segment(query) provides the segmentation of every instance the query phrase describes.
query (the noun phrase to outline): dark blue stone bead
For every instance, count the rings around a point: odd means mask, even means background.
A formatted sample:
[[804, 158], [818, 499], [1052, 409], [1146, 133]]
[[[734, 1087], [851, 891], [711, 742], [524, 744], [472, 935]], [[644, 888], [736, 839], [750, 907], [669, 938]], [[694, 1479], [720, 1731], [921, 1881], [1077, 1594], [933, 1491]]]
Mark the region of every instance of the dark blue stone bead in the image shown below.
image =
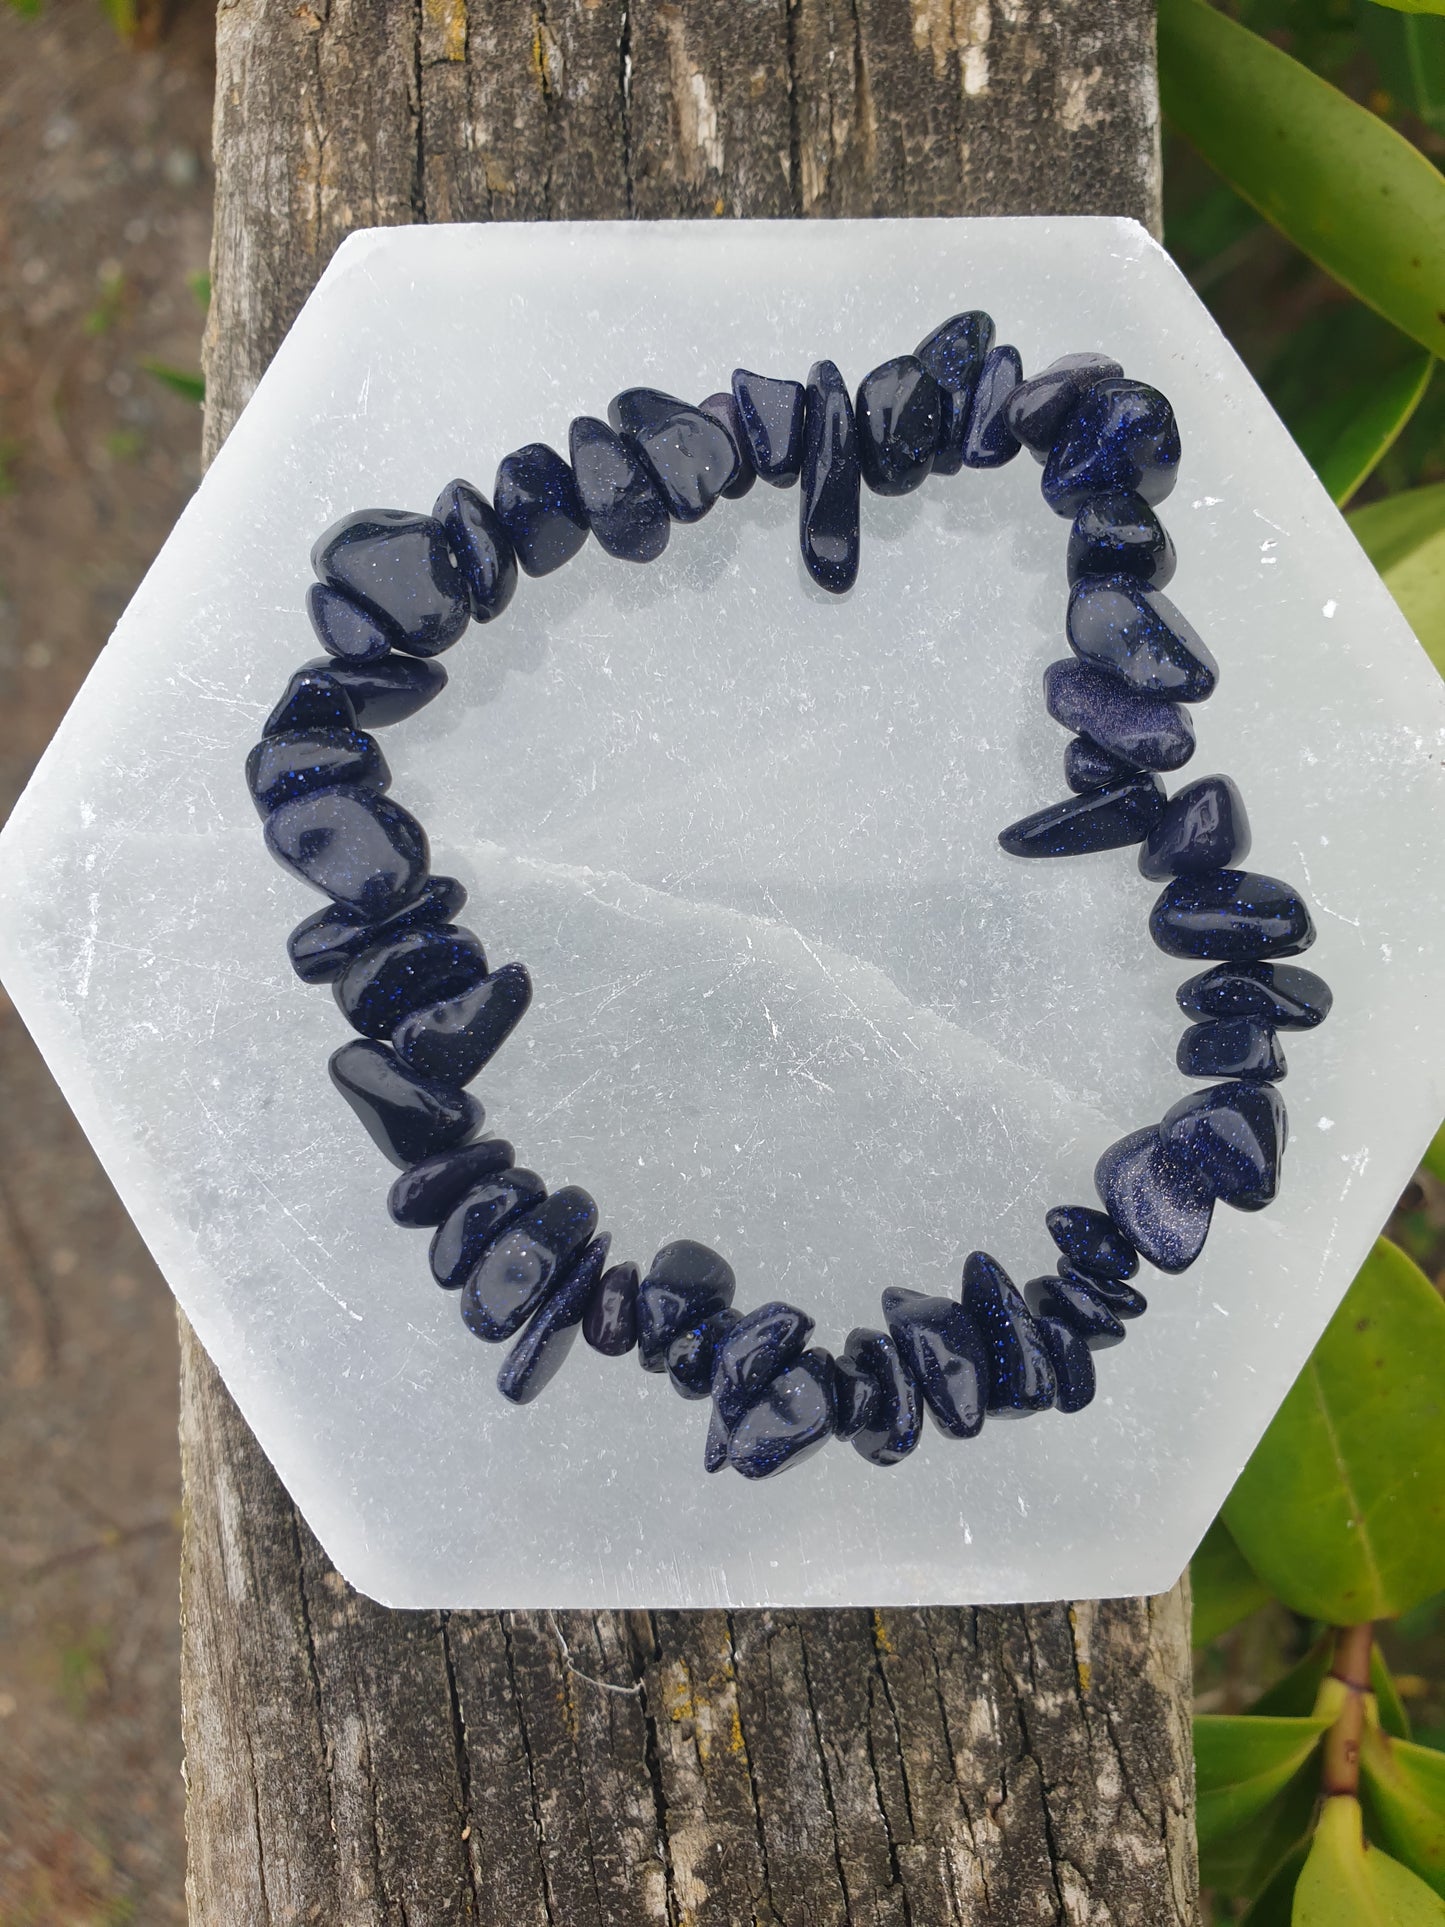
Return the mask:
[[1218, 682], [1218, 667], [1211, 653], [1171, 601], [1130, 576], [1080, 578], [1071, 591], [1066, 621], [1067, 641], [1082, 661], [1115, 676], [1128, 687], [1144, 695], [1182, 703], [1202, 702], [1212, 694]]
[[1105, 1303], [1114, 1316], [1121, 1320], [1129, 1320], [1142, 1315], [1148, 1308], [1148, 1302], [1142, 1292], [1127, 1282], [1085, 1272], [1062, 1256], [1057, 1265], [1057, 1278], [1067, 1284], [1087, 1284]]
[[862, 479], [871, 491], [887, 496], [901, 496], [919, 487], [931, 471], [943, 424], [943, 403], [939, 385], [914, 356], [902, 356], [889, 361], [867, 375], [858, 388], [855, 413]]
[[[335, 982], [333, 992], [338, 1008], [356, 1030], [375, 1039], [390, 1039], [402, 1019], [415, 1009], [457, 995], [486, 976], [487, 966], [482, 944], [472, 933], [451, 926], [421, 927], [403, 931], [364, 950]], [[434, 1081], [458, 1084], [467, 1081], [437, 1065], [418, 1062], [397, 1051], [398, 1059], [416, 1074]]]
[[1195, 752], [1193, 720], [1181, 705], [1134, 692], [1113, 676], [1072, 658], [1049, 665], [1044, 676], [1046, 707], [1056, 721], [1133, 767], [1164, 771], [1181, 767]]
[[514, 1220], [488, 1248], [464, 1283], [461, 1308], [463, 1321], [473, 1334], [492, 1343], [509, 1338], [532, 1316], [596, 1231], [598, 1214], [594, 1200], [579, 1187], [565, 1187]]
[[999, 833], [998, 842], [1007, 853], [1026, 858], [1072, 856], [1138, 844], [1158, 821], [1165, 806], [1164, 792], [1156, 776], [1140, 771], [1116, 783], [1080, 793], [1019, 820]]
[[1164, 396], [1148, 385], [1120, 376], [1094, 382], [1072, 416], [1065, 433], [1049, 455], [1041, 482], [1045, 499], [1057, 514], [1074, 517], [1091, 496], [1116, 490], [1138, 494], [1151, 505], [1165, 498], [1174, 485], [1180, 457], [1180, 440], [1172, 408]]
[[737, 1281], [730, 1265], [717, 1252], [692, 1240], [678, 1240], [658, 1250], [638, 1291], [637, 1324], [640, 1361], [644, 1369], [656, 1372], [664, 1371], [666, 1348], [677, 1331], [691, 1327], [732, 1304]]
[[731, 1427], [772, 1378], [799, 1358], [813, 1331], [813, 1320], [801, 1310], [774, 1300], [737, 1319], [719, 1350], [711, 1389], [724, 1423]]
[[1186, 981], [1175, 995], [1180, 1008], [1194, 1019], [1247, 1016], [1259, 1017], [1275, 1029], [1310, 1030], [1324, 1021], [1332, 1006], [1332, 992], [1323, 979], [1303, 967], [1257, 962], [1219, 965]]
[[637, 1302], [640, 1280], [639, 1268], [630, 1261], [611, 1267], [599, 1278], [586, 1310], [583, 1325], [584, 1338], [592, 1349], [605, 1356], [621, 1356], [633, 1349], [637, 1341]]
[[666, 1352], [666, 1369], [674, 1389], [688, 1399], [699, 1400], [709, 1396], [718, 1351], [742, 1315], [736, 1310], [728, 1309], [716, 1313], [697, 1326], [675, 1335]]
[[1173, 1156], [1189, 1170], [1196, 1185], [1224, 1203], [1249, 1211], [1263, 1209], [1277, 1194], [1281, 1164], [1287, 1137], [1286, 1111], [1278, 1091], [1271, 1084], [1230, 1081], [1188, 1095], [1166, 1113], [1158, 1132]]
[[592, 532], [604, 550], [615, 558], [641, 563], [654, 561], [667, 546], [671, 522], [662, 494], [635, 445], [596, 417], [574, 418], [569, 431], [569, 452], [579, 495]]
[[799, 515], [799, 538], [803, 561], [814, 581], [829, 593], [842, 594], [852, 587], [857, 575], [860, 549], [860, 475], [858, 441], [851, 397], [836, 364], [822, 359], [810, 369], [806, 390]]
[[1002, 1267], [986, 1252], [969, 1253], [963, 1271], [962, 1305], [982, 1337], [988, 1359], [987, 1411], [997, 1416], [1022, 1415], [1052, 1407], [1056, 1389], [1049, 1361], [1025, 1301]]
[[307, 665], [293, 674], [281, 699], [268, 717], [263, 729], [263, 736], [287, 734], [303, 730], [356, 730], [359, 716], [340, 676], [332, 673], [334, 665], [328, 660]]
[[533, 577], [551, 573], [571, 559], [586, 542], [589, 527], [572, 469], [554, 449], [544, 443], [532, 443], [504, 457], [497, 470], [492, 499], [523, 570]]
[[1185, 1076], [1209, 1079], [1238, 1078], [1275, 1082], [1287, 1075], [1286, 1061], [1275, 1032], [1259, 1018], [1243, 1017], [1206, 1021], [1185, 1031], [1177, 1050], [1177, 1066]]
[[704, 1470], [712, 1474], [722, 1469], [727, 1463], [729, 1437], [727, 1429], [715, 1407], [710, 1407], [709, 1422], [704, 1451]]
[[1045, 1224], [1052, 1240], [1065, 1257], [1081, 1270], [1103, 1277], [1122, 1281], [1133, 1277], [1138, 1271], [1138, 1253], [1106, 1215], [1089, 1207], [1051, 1207], [1045, 1214]]
[[883, 1312], [888, 1331], [935, 1424], [947, 1437], [972, 1438], [982, 1428], [988, 1393], [988, 1354], [979, 1330], [960, 1304], [947, 1298], [916, 1293], [902, 1288], [891, 1288], [883, 1293]]
[[306, 607], [314, 632], [329, 656], [359, 663], [373, 662], [390, 654], [394, 629], [350, 594], [324, 583], [313, 583], [307, 591]]
[[404, 655], [392, 655], [373, 663], [359, 664], [324, 658], [305, 666], [301, 674], [324, 669], [352, 705], [356, 722], [368, 729], [388, 726], [406, 720], [439, 695], [447, 683], [447, 673], [441, 662]]
[[520, 1216], [543, 1202], [547, 1195], [545, 1184], [535, 1172], [525, 1168], [509, 1168], [471, 1184], [443, 1218], [430, 1244], [429, 1261], [433, 1276], [444, 1289], [459, 1289], [493, 1242]]
[[1064, 757], [1064, 775], [1069, 788], [1077, 794], [1120, 782], [1135, 773], [1135, 767], [1081, 737], [1074, 737], [1066, 747]]
[[995, 330], [992, 318], [982, 311], [967, 311], [954, 315], [930, 332], [916, 347], [913, 355], [938, 384], [941, 392], [942, 417], [938, 447], [931, 466], [935, 474], [956, 475], [963, 465], [964, 440], [974, 397], [986, 359], [994, 343]]
[[1102, 1349], [1121, 1343], [1126, 1334], [1118, 1316], [1092, 1282], [1075, 1274], [1067, 1277], [1047, 1276], [1029, 1281], [1025, 1294], [1039, 1322], [1050, 1320], [1068, 1325], [1087, 1343]]
[[312, 914], [295, 928], [288, 939], [288, 953], [296, 974], [307, 984], [333, 983], [363, 951], [407, 929], [436, 927], [453, 922], [466, 902], [465, 888], [454, 878], [431, 876], [413, 901], [391, 918], [378, 922], [333, 903]]
[[1038, 1328], [1041, 1344], [1049, 1361], [1056, 1385], [1054, 1408], [1064, 1413], [1075, 1412], [1087, 1406], [1095, 1396], [1096, 1378], [1090, 1349], [1086, 1340], [1066, 1323], [1045, 1318], [1039, 1321]]
[[502, 613], [514, 595], [519, 573], [515, 551], [500, 515], [482, 493], [466, 480], [459, 478], [449, 483], [438, 497], [431, 513], [443, 524], [465, 581], [472, 620], [486, 624]]
[[653, 388], [625, 390], [609, 404], [608, 421], [638, 449], [672, 519], [686, 524], [702, 519], [736, 479], [740, 466], [737, 449], [729, 432], [702, 410]]
[[1002, 344], [990, 350], [984, 362], [973, 397], [963, 438], [963, 464], [972, 469], [991, 469], [1005, 465], [1017, 455], [1020, 445], [1008, 424], [1007, 405], [1022, 376], [1022, 361], [1016, 348]]
[[1154, 881], [1176, 875], [1197, 875], [1235, 865], [1249, 853], [1251, 834], [1243, 800], [1234, 782], [1226, 776], [1211, 776], [1191, 782], [1170, 798], [1162, 817], [1145, 842], [1139, 858], [1140, 874]]
[[421, 1161], [403, 1172], [393, 1183], [388, 1199], [388, 1211], [394, 1222], [408, 1228], [437, 1227], [467, 1191], [483, 1181], [510, 1168], [514, 1161], [513, 1146], [505, 1140], [488, 1138], [469, 1143]]
[[429, 852], [424, 829], [414, 816], [386, 796], [362, 788], [334, 788], [315, 792], [279, 806], [266, 820], [265, 839], [269, 851], [284, 868], [342, 904], [374, 919], [389, 917], [412, 902], [426, 881]]
[[804, 387], [796, 381], [764, 377], [740, 368], [733, 372], [731, 387], [740, 426], [756, 476], [777, 487], [790, 487], [801, 473], [805, 403]]
[[1315, 941], [1315, 931], [1308, 910], [1298, 893], [1290, 885], [1269, 876], [1226, 868], [1196, 876], [1180, 876], [1169, 881], [1150, 912], [1149, 932], [1160, 949], [1170, 956], [1241, 961], [1296, 955]]
[[877, 1401], [870, 1406], [859, 1428], [847, 1436], [855, 1451], [867, 1461], [884, 1467], [896, 1464], [916, 1448], [922, 1431], [922, 1399], [918, 1385], [906, 1367], [896, 1344], [886, 1333], [855, 1327], [846, 1340], [844, 1360], [872, 1380], [877, 1388]]
[[875, 1425], [882, 1406], [882, 1394], [878, 1381], [860, 1365], [843, 1356], [834, 1360], [835, 1418], [835, 1436], [844, 1441], [850, 1441], [860, 1432]]
[[480, 1128], [484, 1116], [481, 1105], [464, 1091], [417, 1078], [400, 1065], [385, 1044], [358, 1039], [341, 1047], [329, 1060], [329, 1074], [386, 1158], [401, 1167], [407, 1166], [457, 1145]]
[[527, 1403], [536, 1398], [559, 1371], [573, 1345], [588, 1302], [606, 1260], [611, 1241], [605, 1233], [591, 1242], [572, 1262], [565, 1275], [555, 1281], [549, 1293], [511, 1349], [498, 1373], [497, 1384], [501, 1394], [515, 1404]]
[[1203, 1248], [1212, 1217], [1213, 1193], [1200, 1180], [1193, 1162], [1177, 1155], [1153, 1127], [1133, 1133], [1109, 1147], [1098, 1160], [1094, 1176], [1096, 1189], [1111, 1218], [1146, 1260], [1164, 1272], [1178, 1273], [1193, 1263]]
[[351, 729], [309, 729], [266, 735], [248, 754], [245, 771], [247, 783], [262, 818], [281, 804], [320, 789], [359, 784], [377, 792], [390, 788], [391, 774], [373, 737]]
[[311, 552], [312, 567], [320, 580], [347, 593], [382, 621], [394, 648], [423, 658], [437, 655], [457, 641], [468, 625], [469, 607], [465, 580], [450, 550], [447, 533], [435, 517], [397, 510], [369, 510], [346, 516], [320, 535]]
[[415, 1007], [398, 1022], [392, 1040], [399, 1059], [421, 1074], [464, 1084], [470, 1082], [503, 1044], [530, 1005], [532, 989], [529, 973], [521, 963], [510, 963], [461, 987]]
[[1112, 491], [1089, 497], [1077, 511], [1070, 535], [1067, 553], [1067, 577], [1071, 584], [1087, 577], [1120, 575], [1138, 579], [1154, 588], [1162, 588], [1174, 575], [1176, 564], [1175, 546], [1150, 506], [1139, 495], [1123, 491]]
[[825, 1349], [819, 1348], [804, 1352], [799, 1359], [770, 1382], [757, 1401], [744, 1414], [728, 1437], [727, 1462], [740, 1474], [752, 1480], [771, 1476], [805, 1459], [823, 1446], [833, 1432], [836, 1413], [833, 1358]]
[[1017, 440], [1041, 461], [1045, 459], [1079, 405], [1081, 398], [1094, 380], [1123, 374], [1121, 365], [1103, 354], [1087, 352], [1062, 356], [1036, 376], [1019, 384], [1010, 397], [1007, 407], [1008, 426]]
[[748, 442], [743, 430], [735, 398], [729, 389], [710, 395], [698, 404], [700, 410], [722, 428], [732, 443], [737, 463], [734, 479], [720, 491], [725, 499], [739, 499], [749, 493], [757, 478]]

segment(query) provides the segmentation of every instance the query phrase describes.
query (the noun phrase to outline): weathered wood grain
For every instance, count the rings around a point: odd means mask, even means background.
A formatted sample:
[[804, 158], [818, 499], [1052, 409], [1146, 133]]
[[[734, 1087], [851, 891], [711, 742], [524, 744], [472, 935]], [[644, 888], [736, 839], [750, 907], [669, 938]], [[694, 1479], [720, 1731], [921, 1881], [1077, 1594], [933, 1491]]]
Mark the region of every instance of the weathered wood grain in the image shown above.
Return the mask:
[[[491, 1927], [640, 1927], [644, 1923], [1019, 1927], [1068, 1921], [1108, 1927], [1186, 1927], [1196, 1919], [1185, 1596], [997, 1611], [518, 1614], [391, 1613], [352, 1593], [310, 1536], [183, 1320], [183, 1670], [192, 1918], [197, 1927], [478, 1923]], [[1150, 0], [327, 0], [222, 0], [218, 11], [217, 214], [207, 358], [206, 452], [213, 454], [334, 247], [354, 226], [422, 220], [1096, 211], [1157, 221], [1158, 162]]]

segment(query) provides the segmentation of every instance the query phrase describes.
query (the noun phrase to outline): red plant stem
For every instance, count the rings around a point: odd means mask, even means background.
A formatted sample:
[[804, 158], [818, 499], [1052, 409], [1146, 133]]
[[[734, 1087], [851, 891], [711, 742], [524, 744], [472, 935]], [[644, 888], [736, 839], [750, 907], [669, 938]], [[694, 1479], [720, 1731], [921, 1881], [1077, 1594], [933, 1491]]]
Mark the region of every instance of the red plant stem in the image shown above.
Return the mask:
[[1370, 1669], [1373, 1644], [1373, 1625], [1368, 1622], [1361, 1625], [1335, 1628], [1331, 1677], [1346, 1688], [1347, 1696], [1337, 1719], [1326, 1733], [1322, 1753], [1322, 1787], [1325, 1798], [1338, 1795], [1356, 1796], [1358, 1791], [1360, 1745], [1364, 1724], [1365, 1695], [1370, 1691]]

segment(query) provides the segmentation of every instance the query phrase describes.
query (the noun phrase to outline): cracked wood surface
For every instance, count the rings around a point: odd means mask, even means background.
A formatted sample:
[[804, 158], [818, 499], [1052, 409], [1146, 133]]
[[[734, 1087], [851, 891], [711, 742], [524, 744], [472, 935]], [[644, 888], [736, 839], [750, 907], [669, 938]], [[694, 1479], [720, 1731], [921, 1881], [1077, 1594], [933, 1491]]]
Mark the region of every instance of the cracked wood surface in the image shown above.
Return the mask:
[[[486, 1927], [629, 1927], [639, 1923], [1020, 1927], [1068, 1921], [1110, 1927], [1193, 1927], [1196, 1918], [1186, 1596], [1000, 1610], [445, 1615], [386, 1611], [350, 1590], [300, 1520], [188, 1326], [182, 1320], [185, 1511], [182, 1594], [190, 1907], [195, 1927], [473, 1923]], [[213, 454], [336, 244], [353, 226], [421, 220], [1016, 212], [1125, 212], [1157, 226], [1158, 160], [1150, 0], [389, 0], [220, 0], [214, 289], [207, 343], [206, 453]]]

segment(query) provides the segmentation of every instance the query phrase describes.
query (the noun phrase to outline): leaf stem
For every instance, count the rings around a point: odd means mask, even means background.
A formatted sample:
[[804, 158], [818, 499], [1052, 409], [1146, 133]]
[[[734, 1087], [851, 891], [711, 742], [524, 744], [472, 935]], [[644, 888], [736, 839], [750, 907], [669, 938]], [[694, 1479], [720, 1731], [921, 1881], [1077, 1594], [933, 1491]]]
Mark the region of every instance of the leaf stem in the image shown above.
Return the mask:
[[1360, 1747], [1365, 1721], [1365, 1703], [1370, 1690], [1370, 1669], [1373, 1646], [1373, 1627], [1371, 1621], [1359, 1625], [1334, 1628], [1334, 1654], [1328, 1678], [1345, 1688], [1336, 1718], [1326, 1734], [1322, 1751], [1322, 1790], [1326, 1800], [1338, 1796], [1358, 1796]]

